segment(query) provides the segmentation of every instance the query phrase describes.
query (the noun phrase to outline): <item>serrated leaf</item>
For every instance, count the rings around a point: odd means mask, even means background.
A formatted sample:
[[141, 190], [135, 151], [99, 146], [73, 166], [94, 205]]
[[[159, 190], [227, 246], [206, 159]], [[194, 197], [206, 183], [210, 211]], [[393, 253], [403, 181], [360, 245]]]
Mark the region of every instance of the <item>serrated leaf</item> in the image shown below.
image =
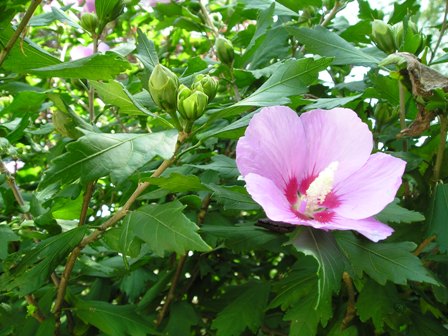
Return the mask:
[[223, 204], [225, 210], [231, 209], [236, 210], [255, 210], [261, 208], [249, 195], [244, 187], [236, 186], [227, 187], [214, 184], [205, 184], [209, 189], [213, 191], [212, 197], [215, 198], [218, 202]]
[[372, 280], [368, 280], [359, 294], [356, 303], [356, 309], [359, 317], [362, 322], [365, 322], [371, 318], [377, 332], [383, 332], [383, 327], [387, 316], [396, 313], [395, 309], [395, 305], [399, 303], [400, 301], [395, 285], [389, 283], [382, 286]]
[[339, 248], [331, 232], [327, 232], [306, 227], [300, 231], [293, 240], [292, 244], [297, 250], [316, 259], [319, 265], [317, 272], [318, 278], [318, 295], [315, 307], [319, 305], [327, 305], [331, 300], [333, 292], [338, 292], [340, 288], [341, 277], [346, 265], [346, 259]]
[[215, 171], [219, 173], [221, 177], [226, 178], [231, 178], [236, 177], [240, 174], [236, 166], [235, 160], [224, 155], [219, 154], [211, 157], [212, 163], [201, 165], [190, 165], [193, 167], [198, 168], [204, 170], [211, 170]]
[[13, 232], [7, 225], [0, 225], [0, 260], [2, 260], [6, 258], [8, 254], [8, 248], [9, 242], [13, 241], [17, 241], [21, 238]]
[[419, 258], [411, 253], [416, 248], [416, 244], [411, 242], [389, 243], [374, 243], [363, 241], [357, 238], [350, 232], [335, 232], [337, 242], [340, 247], [352, 265], [355, 272], [360, 276], [364, 272], [380, 284], [383, 285], [388, 281], [398, 284], [404, 285], [409, 281], [425, 282], [437, 285], [438, 283], [423, 266]]
[[268, 298], [270, 287], [268, 283], [256, 282], [251, 282], [241, 287], [241, 295], [219, 312], [216, 319], [212, 322], [212, 328], [217, 330], [217, 336], [240, 336], [247, 327], [254, 334], [261, 325]]
[[165, 330], [165, 334], [169, 336], [188, 336], [192, 335], [191, 327], [197, 324], [199, 320], [199, 317], [194, 309], [192, 305], [184, 301], [174, 303], [170, 308], [170, 317], [167, 326]]
[[86, 132], [86, 135], [67, 145], [67, 153], [56, 158], [47, 173], [40, 187], [42, 188], [56, 182], [67, 183], [80, 179], [81, 183], [85, 183], [105, 176], [110, 175], [113, 183], [120, 183], [132, 174], [139, 168], [156, 156], [160, 156], [165, 159], [169, 159], [173, 155], [177, 139], [177, 131], [171, 130], [156, 133], [146, 134], [131, 134], [125, 133], [109, 134]]
[[137, 52], [136, 57], [142, 62], [144, 66], [147, 70], [152, 71], [155, 66], [159, 63], [158, 55], [153, 42], [147, 38], [145, 34], [138, 28], [137, 31], [138, 32], [137, 39]]
[[39, 68], [34, 68], [30, 70], [30, 72], [39, 76], [48, 77], [58, 77], [78, 79], [101, 80], [109, 80], [130, 68], [130, 63], [119, 55], [113, 52], [107, 52], [104, 54], [95, 54], [88, 57], [62, 63]]
[[275, 4], [275, 12], [274, 10], [275, 15], [284, 16], [291, 16], [296, 17], [300, 15], [296, 12], [291, 10], [280, 3], [277, 2], [273, 0], [239, 0], [239, 2], [243, 3], [247, 9], [252, 9], [265, 10], [269, 8], [274, 2]]
[[151, 185], [152, 184], [159, 186], [160, 188], [168, 190], [172, 192], [190, 192], [204, 190], [208, 190], [208, 188], [202, 184], [200, 180], [197, 176], [193, 175], [183, 175], [178, 173], [174, 173], [167, 177], [150, 178]]
[[37, 290], [45, 283], [49, 281], [50, 275], [54, 270], [83, 238], [88, 228], [86, 227], [79, 227], [44, 240], [27, 250], [17, 252], [9, 256], [4, 265], [5, 272], [0, 279], [0, 287], [6, 291], [17, 290], [19, 296], [25, 295]]
[[136, 306], [132, 305], [115, 305], [107, 302], [97, 301], [86, 301], [76, 300], [73, 311], [76, 315], [86, 323], [96, 327], [108, 336], [121, 336], [126, 335], [145, 336], [149, 334], [157, 334], [153, 327], [152, 322], [144, 318], [136, 313]]
[[199, 228], [196, 224], [189, 220], [182, 212], [185, 206], [178, 201], [159, 205], [152, 204], [142, 207], [130, 213], [124, 218], [128, 223], [131, 233], [147, 243], [152, 251], [157, 255], [163, 256], [167, 252], [175, 252], [179, 254], [185, 254], [188, 250], [199, 251], [210, 251], [211, 248], [205, 243], [197, 232]]
[[429, 211], [428, 218], [428, 235], [436, 235], [440, 250], [444, 252], [448, 251], [448, 225], [447, 221], [448, 215], [448, 184], [437, 184], [435, 188], [434, 193]]
[[121, 83], [117, 81], [101, 82], [95, 81], [91, 81], [90, 85], [95, 88], [96, 91], [100, 97], [105, 103], [113, 105], [118, 107], [120, 113], [131, 115], [153, 115], [148, 110], [138, 103], [125, 87]]
[[348, 103], [360, 98], [362, 94], [360, 94], [352, 96], [339, 98], [320, 98], [311, 104], [307, 105], [305, 108], [306, 110], [321, 109], [332, 109], [337, 107], [341, 107]]
[[398, 205], [399, 201], [397, 198], [393, 202], [388, 205], [379, 213], [375, 216], [378, 220], [384, 223], [408, 223], [419, 222], [425, 220], [425, 217], [420, 213], [415, 211], [409, 210]]
[[318, 26], [312, 29], [308, 28], [290, 28], [287, 30], [302, 43], [305, 44], [306, 50], [322, 56], [330, 57], [334, 57], [333, 64], [340, 65], [348, 64], [359, 65], [377, 65], [382, 59], [374, 57], [351, 44], [335, 33], [330, 31], [323, 27]]
[[276, 72], [260, 87], [252, 94], [248, 97], [229, 107], [224, 109], [219, 112], [212, 115], [210, 119], [224, 118], [241, 112], [241, 106], [256, 106], [260, 107], [284, 104], [288, 104], [290, 101], [289, 96], [299, 95], [307, 92], [310, 85], [317, 81], [319, 72], [325, 70], [331, 63], [333, 59], [327, 58], [314, 59], [308, 58], [304, 58], [297, 60], [288, 60], [278, 67]]

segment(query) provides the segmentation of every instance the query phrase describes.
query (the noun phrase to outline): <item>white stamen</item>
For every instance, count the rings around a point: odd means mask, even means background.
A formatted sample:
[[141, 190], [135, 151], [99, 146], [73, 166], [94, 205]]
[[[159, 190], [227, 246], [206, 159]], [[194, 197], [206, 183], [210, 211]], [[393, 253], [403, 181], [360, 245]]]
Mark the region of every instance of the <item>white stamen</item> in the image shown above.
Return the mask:
[[333, 187], [335, 171], [337, 170], [339, 164], [337, 161], [333, 161], [322, 171], [319, 174], [315, 180], [311, 183], [306, 192], [306, 197], [309, 203], [313, 204], [315, 206], [320, 203], [324, 202], [326, 197], [331, 191]]

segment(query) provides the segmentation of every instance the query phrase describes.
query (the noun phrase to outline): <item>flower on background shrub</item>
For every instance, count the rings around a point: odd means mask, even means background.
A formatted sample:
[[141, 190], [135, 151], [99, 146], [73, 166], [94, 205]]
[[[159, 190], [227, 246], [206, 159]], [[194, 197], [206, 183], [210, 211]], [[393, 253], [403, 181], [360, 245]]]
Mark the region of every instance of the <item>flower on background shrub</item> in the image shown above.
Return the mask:
[[[93, 54], [93, 44], [89, 44], [88, 46], [76, 46], [72, 48], [70, 52], [70, 56], [71, 60], [75, 60], [87, 57]], [[110, 48], [106, 43], [100, 42], [98, 46], [98, 51], [100, 52], [104, 52], [110, 50]]]
[[300, 117], [288, 107], [276, 106], [263, 109], [252, 118], [244, 136], [238, 141], [236, 153], [237, 166], [245, 181], [247, 190], [254, 200], [262, 206], [267, 215], [271, 220], [312, 227], [324, 230], [355, 230], [375, 242], [387, 238], [394, 230], [373, 217], [392, 201], [400, 185], [406, 163], [402, 160], [383, 153], [371, 154], [373, 143], [372, 135], [368, 128], [351, 109], [339, 108], [328, 110], [315, 110], [303, 113]]

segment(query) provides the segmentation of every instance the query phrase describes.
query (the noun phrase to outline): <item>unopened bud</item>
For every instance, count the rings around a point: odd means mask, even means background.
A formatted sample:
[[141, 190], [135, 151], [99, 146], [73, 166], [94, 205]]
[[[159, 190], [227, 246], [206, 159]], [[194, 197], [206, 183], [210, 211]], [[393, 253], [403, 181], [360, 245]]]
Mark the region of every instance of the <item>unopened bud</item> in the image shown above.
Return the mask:
[[220, 61], [225, 64], [229, 65], [233, 62], [234, 58], [234, 51], [232, 43], [228, 40], [222, 37], [218, 37], [216, 40], [215, 45], [217, 55]]
[[189, 121], [193, 121], [199, 118], [204, 112], [208, 102], [208, 96], [203, 92], [199, 90], [191, 90], [184, 86], [180, 90], [178, 96], [178, 109], [179, 113], [185, 120]]
[[83, 29], [92, 34], [95, 34], [98, 26], [98, 18], [96, 14], [94, 13], [84, 13], [81, 18], [80, 24]]
[[151, 96], [154, 102], [161, 108], [166, 111], [170, 113], [175, 112], [176, 108], [178, 88], [179, 86], [179, 81], [176, 75], [172, 71], [160, 64], [157, 64], [154, 68], [151, 74], [148, 85]]
[[407, 52], [414, 54], [418, 54], [422, 49], [424, 45], [424, 36], [418, 32], [418, 29], [415, 23], [409, 20], [407, 23], [406, 33], [404, 27], [403, 22], [400, 22], [394, 25], [393, 28], [394, 37], [397, 50]]
[[208, 97], [208, 101], [210, 102], [216, 95], [218, 87], [218, 80], [214, 77], [207, 75], [200, 74], [195, 77], [192, 87], [192, 89], [199, 90], [205, 93]]
[[372, 24], [372, 38], [375, 43], [378, 47], [378, 48], [382, 50], [388, 54], [394, 53], [396, 49], [395, 46], [394, 34], [390, 25], [385, 23], [381, 20], [374, 20]]

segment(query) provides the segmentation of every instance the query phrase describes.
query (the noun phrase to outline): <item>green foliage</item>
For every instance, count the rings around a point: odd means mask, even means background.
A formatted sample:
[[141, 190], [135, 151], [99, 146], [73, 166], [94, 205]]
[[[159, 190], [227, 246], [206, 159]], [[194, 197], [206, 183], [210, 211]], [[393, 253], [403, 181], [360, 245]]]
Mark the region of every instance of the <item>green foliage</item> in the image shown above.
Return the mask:
[[[95, 0], [95, 15], [75, 0], [42, 1], [27, 23], [23, 21], [31, 1], [0, 0], [0, 311], [0, 335], [175, 335], [288, 335], [345, 336], [368, 335], [447, 335], [448, 310], [448, 245], [447, 214], [448, 153], [446, 149], [446, 48], [442, 39], [444, 4], [405, 0], [377, 10], [373, 1], [357, 0], [359, 11], [349, 10], [355, 1], [307, 0], [170, 1], [150, 6], [147, 0]], [[373, 133], [373, 152], [385, 152], [408, 162], [396, 199], [374, 217], [395, 230], [387, 240], [373, 243], [353, 232], [320, 230], [269, 221], [260, 205], [251, 198], [236, 166], [236, 145], [254, 115], [264, 106], [287, 105], [300, 115], [308, 110], [344, 107], [354, 110]], [[19, 36], [10, 50], [4, 49], [18, 29]], [[403, 54], [384, 60], [394, 50], [413, 54]], [[93, 53], [96, 42], [103, 51]]]

